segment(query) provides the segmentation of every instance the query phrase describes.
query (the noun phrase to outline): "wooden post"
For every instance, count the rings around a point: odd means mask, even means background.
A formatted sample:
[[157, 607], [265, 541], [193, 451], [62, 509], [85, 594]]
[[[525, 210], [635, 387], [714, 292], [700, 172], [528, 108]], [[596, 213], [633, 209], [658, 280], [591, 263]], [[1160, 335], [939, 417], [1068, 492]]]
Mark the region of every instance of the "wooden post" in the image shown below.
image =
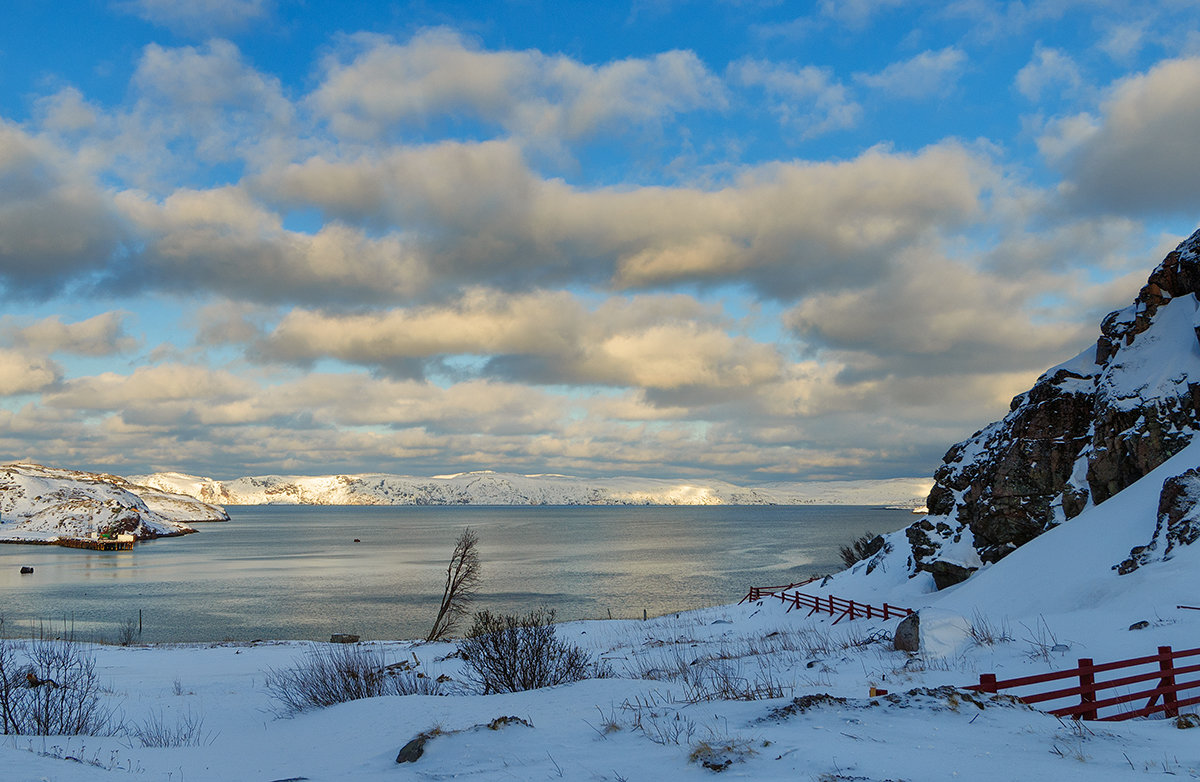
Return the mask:
[[828, 599], [829, 607], [828, 612], [831, 616], [834, 615], [835, 610], [834, 607], [834, 596], [831, 594]]
[[[1080, 686], [1082, 690], [1080, 697], [1080, 705], [1085, 706], [1096, 701], [1095, 686], [1095, 678], [1093, 670], [1094, 664], [1092, 658], [1080, 658], [1078, 662]], [[1094, 720], [1098, 719], [1096, 709], [1084, 710], [1075, 719]]]
[[1166, 689], [1162, 697], [1165, 717], [1179, 717], [1178, 700], [1174, 671], [1172, 647], [1168, 646], [1159, 646], [1158, 650], [1161, 675], [1159, 686]]
[[981, 674], [979, 678], [979, 691], [987, 693], [998, 693], [996, 674], [992, 673], [988, 673], [986, 674]]

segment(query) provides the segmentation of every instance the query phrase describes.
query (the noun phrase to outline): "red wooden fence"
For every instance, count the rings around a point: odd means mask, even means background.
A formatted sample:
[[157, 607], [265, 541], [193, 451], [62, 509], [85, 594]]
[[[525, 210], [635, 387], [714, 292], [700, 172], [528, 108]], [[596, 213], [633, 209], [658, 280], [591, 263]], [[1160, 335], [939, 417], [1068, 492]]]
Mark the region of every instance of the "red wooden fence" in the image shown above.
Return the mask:
[[[982, 692], [995, 693], [1005, 690], [1026, 690], [1012, 693], [1030, 705], [1063, 701], [1078, 701], [1047, 710], [1051, 714], [1085, 720], [1116, 721], [1162, 713], [1169, 717], [1178, 716], [1180, 708], [1200, 704], [1200, 694], [1182, 698], [1180, 693], [1190, 690], [1200, 691], [1200, 678], [1194, 677], [1185, 681], [1181, 678], [1200, 671], [1200, 658], [1182, 667], [1177, 661], [1200, 657], [1200, 648], [1174, 652], [1170, 646], [1158, 647], [1158, 654], [1096, 665], [1091, 658], [1079, 659], [1076, 668], [1044, 674], [997, 681], [995, 674], [981, 674], [978, 684], [966, 688]], [[1041, 692], [1027, 692], [1035, 685], [1074, 679], [1078, 684]], [[1140, 672], [1116, 678], [1097, 681], [1096, 675], [1129, 668], [1146, 668]], [[1144, 706], [1122, 711], [1116, 709], [1142, 700], [1146, 701]], [[1130, 691], [1131, 686], [1153, 683], [1151, 687]], [[1115, 693], [1104, 697], [1097, 697], [1109, 691]]]
[[756, 602], [765, 595], [771, 595], [811, 583], [822, 577], [820, 576], [814, 576], [803, 581], [780, 586], [768, 587], [751, 587], [748, 593], [739, 603], [748, 602]]
[[897, 607], [885, 603], [880, 607], [832, 596], [818, 597], [796, 591], [789, 593], [785, 590], [808, 583], [815, 579], [809, 581], [784, 587], [762, 588], [752, 588], [748, 594], [741, 602], [756, 601], [765, 596], [777, 597], [785, 604], [790, 603], [788, 609], [789, 613], [793, 608], [808, 608], [810, 617], [813, 613], [825, 613], [838, 617], [832, 624], [836, 624], [843, 619], [870, 618], [886, 620], [892, 618], [903, 617], [913, 613], [912, 609]]

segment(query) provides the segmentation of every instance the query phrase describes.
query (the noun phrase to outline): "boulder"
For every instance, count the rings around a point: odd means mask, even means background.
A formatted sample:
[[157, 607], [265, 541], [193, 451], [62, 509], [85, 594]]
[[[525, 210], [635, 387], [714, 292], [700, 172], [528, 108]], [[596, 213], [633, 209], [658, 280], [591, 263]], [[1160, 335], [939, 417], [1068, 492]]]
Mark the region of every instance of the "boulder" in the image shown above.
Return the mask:
[[901, 620], [895, 631], [893, 641], [894, 648], [899, 651], [916, 652], [920, 651], [920, 617], [918, 613], [914, 613]]
[[421, 733], [404, 745], [399, 752], [395, 760], [396, 764], [416, 762], [423, 754], [425, 744], [432, 737], [426, 733]]

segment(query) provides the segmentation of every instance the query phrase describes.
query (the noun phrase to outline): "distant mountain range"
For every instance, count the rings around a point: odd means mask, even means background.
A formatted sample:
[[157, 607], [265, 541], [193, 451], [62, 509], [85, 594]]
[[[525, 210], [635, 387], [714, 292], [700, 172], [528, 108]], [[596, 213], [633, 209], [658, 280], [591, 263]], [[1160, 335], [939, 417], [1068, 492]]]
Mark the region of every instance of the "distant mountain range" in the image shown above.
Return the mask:
[[296, 504], [301, 505], [788, 505], [817, 504], [866, 505], [912, 508], [921, 507], [933, 481], [926, 479], [901, 479], [780, 483], [748, 487], [712, 480], [676, 480], [623, 477], [592, 479], [555, 475], [524, 475], [487, 471], [442, 476], [419, 477], [378, 474], [316, 476], [259, 476], [223, 481], [171, 472], [130, 477], [133, 483], [222, 505]]

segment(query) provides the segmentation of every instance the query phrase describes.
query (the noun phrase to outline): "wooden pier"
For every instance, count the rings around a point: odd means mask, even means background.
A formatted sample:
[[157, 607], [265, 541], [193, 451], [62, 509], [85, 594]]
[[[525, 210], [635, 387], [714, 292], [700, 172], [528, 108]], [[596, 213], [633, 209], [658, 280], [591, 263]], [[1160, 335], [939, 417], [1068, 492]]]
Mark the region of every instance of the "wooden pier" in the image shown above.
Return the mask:
[[57, 545], [74, 548], [104, 551], [128, 551], [134, 548], [134, 540], [96, 539], [69, 538], [56, 541]]

